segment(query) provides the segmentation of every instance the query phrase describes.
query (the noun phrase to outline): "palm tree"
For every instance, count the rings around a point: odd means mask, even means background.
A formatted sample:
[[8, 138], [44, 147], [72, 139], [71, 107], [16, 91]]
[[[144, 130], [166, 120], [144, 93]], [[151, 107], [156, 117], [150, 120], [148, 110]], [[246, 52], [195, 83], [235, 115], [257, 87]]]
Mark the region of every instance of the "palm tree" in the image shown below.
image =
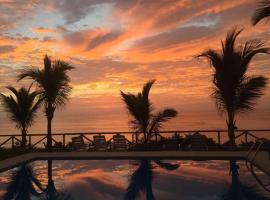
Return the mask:
[[20, 199], [27, 200], [31, 200], [31, 196], [39, 196], [43, 193], [37, 191], [38, 187], [42, 192], [42, 188], [40, 182], [37, 180], [36, 175], [33, 170], [31, 166], [25, 164], [21, 166], [17, 169], [18, 170], [13, 171], [11, 175], [10, 181], [7, 188], [5, 193], [3, 196], [3, 200], [22, 200]]
[[71, 91], [70, 81], [69, 77], [66, 72], [74, 68], [68, 63], [60, 60], [57, 60], [52, 62], [50, 58], [46, 55], [44, 58], [44, 69], [35, 69], [31, 68], [23, 70], [21, 74], [19, 75], [18, 80], [26, 78], [32, 79], [37, 85], [40, 93], [41, 98], [43, 101], [45, 110], [45, 114], [47, 118], [47, 147], [50, 148], [52, 147], [52, 133], [51, 129], [52, 125], [52, 118], [53, 120], [55, 110], [60, 107], [66, 104], [69, 95]]
[[26, 146], [26, 141], [27, 131], [30, 126], [34, 123], [34, 119], [36, 115], [36, 113], [40, 105], [41, 101], [38, 97], [39, 93], [35, 91], [34, 92], [30, 92], [31, 86], [27, 89], [23, 87], [18, 90], [11, 86], [6, 88], [12, 92], [13, 95], [9, 95], [7, 96], [3, 94], [0, 94], [0, 97], [2, 102], [5, 109], [9, 114], [10, 119], [16, 123], [16, 127], [20, 129], [21, 130], [22, 138], [21, 146], [24, 150]]
[[[125, 200], [132, 200], [136, 199], [139, 195], [140, 191], [145, 192], [146, 198], [148, 200], [153, 200], [155, 199], [152, 188], [153, 174], [154, 174], [153, 169], [154, 168], [152, 163], [151, 160], [141, 160], [134, 164], [139, 166], [138, 167], [133, 173], [130, 178], [129, 183], [125, 196]], [[156, 160], [155, 163], [159, 165], [161, 167], [166, 169], [167, 170], [174, 170], [178, 168], [179, 166], [178, 164], [174, 164], [166, 163]]]
[[158, 131], [162, 126], [163, 123], [177, 116], [177, 111], [171, 108], [168, 108], [154, 114], [152, 112], [153, 110], [151, 102], [149, 100], [149, 93], [151, 88], [155, 81], [156, 80], [151, 80], [153, 81], [148, 81], [144, 86], [142, 90], [142, 92], [140, 92], [136, 95], [129, 93], [125, 93], [121, 91], [121, 94], [122, 98], [126, 105], [128, 111], [132, 117], [133, 118], [130, 122], [133, 126], [134, 130], [139, 133], [143, 133], [143, 139], [144, 143], [148, 143], [154, 134], [158, 132]]
[[252, 20], [252, 24], [255, 25], [262, 20], [270, 17], [270, 0], [263, 0], [262, 2], [261, 0], [254, 14], [253, 15]]
[[251, 110], [253, 109], [257, 99], [262, 96], [268, 80], [262, 76], [248, 76], [247, 72], [250, 62], [255, 55], [269, 53], [269, 48], [265, 48], [263, 43], [258, 40], [251, 40], [242, 45], [237, 48], [235, 46], [236, 37], [241, 33], [242, 30], [235, 30], [235, 29], [228, 33], [226, 39], [222, 44], [222, 51], [220, 52], [211, 49], [206, 51], [199, 55], [199, 57], [206, 57], [210, 62], [214, 70], [213, 77], [214, 90], [212, 95], [216, 101], [217, 108], [222, 113], [227, 111], [227, 118], [228, 134], [230, 139], [230, 143], [235, 147], [235, 133], [236, 123], [235, 116], [239, 113]]
[[[163, 123], [177, 116], [177, 111], [171, 108], [168, 108], [158, 112], [155, 114], [152, 113], [153, 110], [151, 102], [149, 100], [149, 93], [151, 88], [155, 81], [153, 80], [147, 82], [144, 86], [141, 92], [136, 95], [129, 93], [125, 93], [121, 91], [122, 98], [126, 105], [128, 111], [132, 117], [132, 120], [129, 122], [133, 125], [133, 129], [138, 133], [143, 133], [143, 141], [145, 144], [149, 143], [153, 135], [157, 133], [162, 126]], [[151, 160], [142, 160], [137, 163], [138, 167], [131, 177], [130, 181], [125, 197], [126, 200], [130, 200], [135, 199], [138, 195], [140, 191], [145, 191], [147, 200], [155, 200], [153, 193], [152, 188], [153, 167], [152, 166]], [[156, 159], [155, 163], [168, 170], [172, 170], [176, 169], [180, 166], [176, 164], [164, 163]]]

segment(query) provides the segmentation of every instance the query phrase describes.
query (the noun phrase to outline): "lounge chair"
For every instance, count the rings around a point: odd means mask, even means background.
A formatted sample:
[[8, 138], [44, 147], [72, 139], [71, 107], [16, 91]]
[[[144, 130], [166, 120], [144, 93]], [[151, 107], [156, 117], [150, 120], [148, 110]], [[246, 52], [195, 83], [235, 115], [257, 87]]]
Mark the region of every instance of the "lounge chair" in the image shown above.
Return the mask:
[[126, 151], [127, 149], [127, 141], [124, 135], [118, 134], [117, 134], [113, 136], [113, 140], [112, 149], [114, 151]]
[[93, 150], [96, 151], [107, 151], [108, 149], [108, 145], [107, 143], [104, 135], [97, 135], [93, 137], [93, 143], [94, 147]]
[[79, 137], [74, 137], [70, 138], [72, 139], [71, 145], [73, 150], [78, 151], [85, 151], [86, 149], [86, 144], [85, 144], [82, 136], [77, 136]]
[[190, 138], [190, 140], [189, 149], [193, 151], [204, 151], [208, 150], [207, 141], [207, 140], [206, 136], [200, 134], [200, 133], [197, 132], [193, 134]]

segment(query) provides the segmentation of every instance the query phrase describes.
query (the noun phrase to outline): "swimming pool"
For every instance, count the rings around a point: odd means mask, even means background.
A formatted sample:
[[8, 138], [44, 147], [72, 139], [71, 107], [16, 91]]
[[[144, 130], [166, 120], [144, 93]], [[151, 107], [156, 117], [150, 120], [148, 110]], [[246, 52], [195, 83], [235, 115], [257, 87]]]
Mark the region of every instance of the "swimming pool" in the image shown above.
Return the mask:
[[[101, 199], [111, 200], [128, 199], [164, 199], [168, 200], [172, 199], [193, 200], [239, 199], [238, 194], [251, 196], [254, 192], [261, 196], [269, 196], [268, 193], [261, 188], [247, 170], [243, 161], [237, 161], [239, 176], [231, 176], [230, 171], [230, 161], [161, 161], [143, 160], [139, 161], [117, 160], [94, 160], [74, 161], [66, 160], [64, 161], [52, 161], [51, 169], [53, 182], [49, 182], [49, 187], [55, 185], [56, 191], [52, 191], [59, 197], [47, 197], [47, 199], [71, 199], [78, 200]], [[23, 194], [29, 192], [31, 187], [26, 185], [31, 183], [35, 191], [42, 194], [30, 195], [32, 199], [45, 199], [44, 193], [48, 192], [48, 165], [49, 161], [36, 161], [23, 167], [18, 167], [7, 171], [1, 174], [0, 183], [1, 196], [7, 195], [7, 191], [12, 189], [12, 184], [18, 186], [10, 192]], [[25, 182], [19, 179], [29, 179], [33, 170], [33, 175], [37, 180], [41, 184], [39, 188], [33, 179]], [[11, 183], [12, 173], [16, 180]], [[262, 175], [265, 180], [269, 177]], [[22, 172], [19, 176], [20, 169]]]

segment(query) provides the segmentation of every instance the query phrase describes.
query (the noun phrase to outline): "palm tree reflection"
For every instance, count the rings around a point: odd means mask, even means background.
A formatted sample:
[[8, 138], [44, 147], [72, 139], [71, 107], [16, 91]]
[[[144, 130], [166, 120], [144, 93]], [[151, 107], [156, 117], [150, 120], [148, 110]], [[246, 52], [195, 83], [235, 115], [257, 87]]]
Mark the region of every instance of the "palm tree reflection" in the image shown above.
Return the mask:
[[66, 195], [62, 192], [57, 191], [54, 182], [52, 172], [53, 172], [52, 167], [52, 160], [48, 160], [47, 162], [48, 166], [48, 171], [47, 169], [48, 177], [48, 181], [44, 196], [42, 196], [40, 200], [70, 200], [72, 199], [70, 195]]
[[238, 171], [239, 170], [239, 166], [238, 166], [236, 161], [235, 160], [231, 160], [233, 161], [230, 161], [230, 170], [231, 180], [231, 184], [228, 190], [225, 194], [222, 195], [221, 199], [224, 200], [268, 200], [270, 199], [268, 196], [264, 196], [255, 186], [245, 184], [241, 182]]
[[[125, 198], [125, 200], [133, 200], [137, 198], [141, 192], [145, 193], [146, 197], [147, 200], [153, 200], [155, 199], [152, 188], [153, 174], [153, 168], [154, 168], [151, 160], [141, 160], [134, 163], [139, 166], [138, 167], [133, 173], [130, 178], [128, 187], [126, 191]], [[165, 163], [159, 160], [155, 160], [154, 162], [161, 167], [166, 169], [167, 170], [174, 170], [178, 168], [179, 166], [180, 165], [176, 164]]]
[[[11, 175], [9, 184], [3, 197], [3, 200], [31, 200], [31, 196], [41, 196], [42, 192], [42, 188], [40, 182], [37, 180], [36, 175], [30, 165], [25, 164], [21, 166], [17, 169], [18, 170], [13, 171]], [[37, 191], [40, 190], [40, 192]]]
[[12, 172], [9, 183], [6, 189], [6, 191], [2, 198], [4, 200], [31, 200], [33, 196], [41, 200], [70, 200], [72, 199], [70, 195], [65, 195], [64, 192], [60, 192], [56, 190], [52, 176], [52, 160], [48, 160], [48, 183], [46, 188], [42, 187], [42, 185], [36, 177], [36, 175], [33, 169], [30, 165], [25, 164], [21, 166], [16, 170]]

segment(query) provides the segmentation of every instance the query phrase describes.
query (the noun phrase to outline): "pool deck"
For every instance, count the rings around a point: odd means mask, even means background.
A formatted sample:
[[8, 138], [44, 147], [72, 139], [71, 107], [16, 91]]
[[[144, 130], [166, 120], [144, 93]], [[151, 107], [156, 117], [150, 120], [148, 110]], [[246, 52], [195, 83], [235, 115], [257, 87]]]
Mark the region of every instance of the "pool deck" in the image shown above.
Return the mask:
[[249, 160], [255, 166], [266, 174], [270, 175], [270, 160], [269, 153], [265, 151], [260, 151], [253, 160], [252, 154], [248, 159], [247, 157], [248, 151], [148, 151], [140, 152], [135, 152], [37, 152], [29, 153], [18, 156], [1, 161], [0, 162], [0, 172], [2, 172], [25, 163], [27, 163], [38, 160], [49, 160], [47, 159], [56, 160], [132, 160], [149, 159], [153, 160], [157, 159], [176, 160], [194, 160], [198, 161], [209, 160], [229, 160], [233, 159], [238, 160]]

